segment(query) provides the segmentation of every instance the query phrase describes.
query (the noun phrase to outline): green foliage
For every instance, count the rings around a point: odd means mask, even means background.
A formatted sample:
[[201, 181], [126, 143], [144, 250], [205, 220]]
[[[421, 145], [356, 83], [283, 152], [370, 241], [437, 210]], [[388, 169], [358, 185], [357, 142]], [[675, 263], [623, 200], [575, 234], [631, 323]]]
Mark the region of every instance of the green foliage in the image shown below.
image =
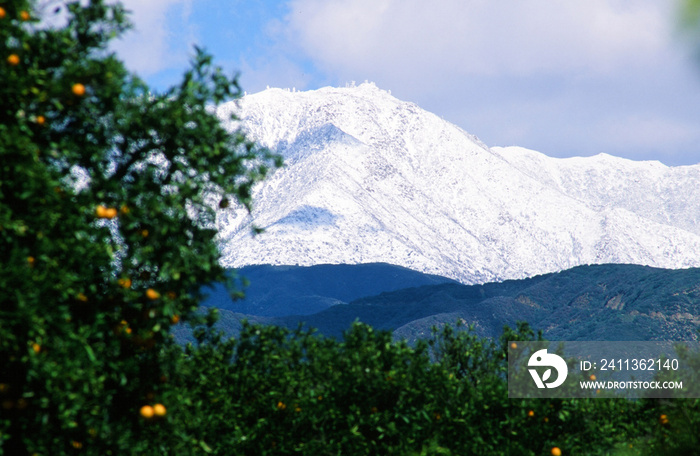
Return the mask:
[[166, 356], [171, 325], [179, 319], [187, 320], [198, 301], [191, 291], [201, 284], [225, 279], [213, 237], [214, 204], [223, 197], [250, 204], [250, 186], [276, 164], [276, 158], [257, 148], [241, 134], [226, 132], [207, 107], [240, 94], [236, 81], [227, 79], [200, 50], [181, 84], [162, 94], [154, 94], [107, 51], [107, 42], [128, 27], [122, 7], [95, 0], [82, 7], [78, 2], [62, 5], [53, 13], [66, 17], [67, 25], [50, 29], [39, 23], [34, 2], [14, 0], [0, 3], [6, 15], [0, 19], [0, 246], [0, 403], [0, 454], [65, 454], [79, 450], [92, 454], [122, 454], [149, 450], [148, 434], [163, 424], [141, 419], [138, 412], [144, 404], [164, 403], [168, 409], [165, 379], [177, 370], [176, 356]]
[[178, 398], [171, 422], [175, 429], [186, 429], [177, 442], [195, 441], [212, 454], [368, 454], [505, 454], [534, 455], [547, 454], [555, 445], [567, 454], [607, 454], [619, 444], [647, 436], [652, 413], [637, 402], [622, 400], [564, 400], [548, 399], [512, 400], [507, 398], [507, 340], [534, 340], [538, 336], [524, 323], [515, 330], [506, 329], [499, 341], [480, 339], [470, 329], [446, 327], [434, 331], [432, 338], [413, 347], [392, 340], [390, 333], [356, 323], [340, 341], [305, 331], [244, 324], [238, 339], [224, 341], [213, 331], [200, 334], [200, 345], [188, 346], [184, 375], [173, 378]]
[[[700, 447], [700, 399], [659, 399], [647, 400], [650, 420], [654, 422], [646, 447], [646, 454], [655, 455], [697, 454]], [[684, 391], [695, 396], [700, 392], [700, 353], [689, 350], [687, 346], [679, 345], [677, 349], [677, 357], [681, 365], [689, 368], [677, 371], [663, 371], [654, 378], [659, 381], [679, 381], [683, 383]]]

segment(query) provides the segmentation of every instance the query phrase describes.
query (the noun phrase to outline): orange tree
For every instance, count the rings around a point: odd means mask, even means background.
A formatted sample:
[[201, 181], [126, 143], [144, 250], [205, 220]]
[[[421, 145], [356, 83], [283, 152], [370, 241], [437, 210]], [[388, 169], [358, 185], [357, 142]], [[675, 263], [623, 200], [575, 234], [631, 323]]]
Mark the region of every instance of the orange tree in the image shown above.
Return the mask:
[[147, 438], [168, 423], [168, 379], [178, 368], [179, 358], [166, 348], [174, 343], [169, 335], [172, 324], [193, 318], [198, 285], [225, 279], [214, 240], [214, 206], [235, 199], [248, 206], [252, 184], [278, 163], [278, 158], [257, 148], [241, 134], [227, 132], [207, 107], [240, 94], [236, 80], [225, 77], [200, 50], [181, 84], [161, 94], [153, 93], [107, 49], [108, 41], [129, 28], [122, 6], [97, 0], [64, 4], [41, 14], [54, 15], [66, 25], [49, 27], [30, 0], [0, 1], [0, 315], [0, 454], [125, 454], [168, 451]]
[[[506, 377], [506, 341], [511, 340], [531, 340], [535, 334], [524, 324], [514, 330], [506, 329], [500, 342], [479, 338], [472, 332], [445, 327], [414, 347], [392, 339], [391, 333], [355, 323], [339, 341], [307, 332], [244, 324], [237, 338], [225, 341], [213, 334], [201, 331], [195, 335], [200, 343], [188, 346], [181, 370], [171, 379], [172, 395], [181, 399], [172, 402], [171, 429], [196, 441], [204, 452], [212, 454], [399, 455], [483, 455], [506, 454], [529, 456], [549, 454], [554, 447], [566, 455], [603, 455], [649, 434], [649, 416], [632, 401], [600, 399], [508, 399]], [[186, 440], [161, 436], [155, 441], [170, 441], [170, 451], [177, 453]], [[158, 432], [171, 431], [159, 427]]]

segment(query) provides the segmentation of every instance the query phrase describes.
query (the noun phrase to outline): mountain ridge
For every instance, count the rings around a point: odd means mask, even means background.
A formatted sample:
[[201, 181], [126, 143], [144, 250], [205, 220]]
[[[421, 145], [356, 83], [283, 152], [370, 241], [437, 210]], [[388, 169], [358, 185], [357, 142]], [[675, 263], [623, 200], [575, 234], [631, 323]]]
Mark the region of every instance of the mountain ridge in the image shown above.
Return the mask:
[[242, 320], [295, 328], [302, 324], [309, 328], [315, 328], [324, 335], [338, 337], [356, 320], [371, 325], [376, 329], [392, 331], [395, 338], [413, 341], [429, 336], [432, 327], [460, 322], [466, 326], [473, 325], [478, 335], [485, 337], [497, 337], [504, 325], [515, 326], [518, 321], [527, 321], [535, 330], [542, 330], [548, 340], [698, 340], [700, 320], [700, 268], [673, 270], [626, 264], [604, 264], [577, 267], [524, 279], [473, 285], [450, 282], [403, 288], [370, 295], [373, 291], [366, 280], [368, 270], [366, 265], [346, 265], [343, 270], [321, 266], [301, 268], [260, 267], [268, 271], [277, 271], [276, 275], [259, 276], [257, 282], [260, 289], [272, 289], [278, 284], [291, 283], [285, 276], [299, 277], [299, 271], [306, 271], [308, 280], [299, 287], [284, 287], [290, 295], [304, 296], [304, 287], [315, 291], [328, 280], [328, 274], [340, 273], [335, 282], [353, 282], [358, 287], [355, 293], [363, 296], [349, 302], [332, 306], [308, 315], [295, 315], [295, 307], [286, 308], [287, 313], [271, 317], [264, 307], [276, 307], [279, 295], [270, 295], [258, 303], [260, 315], [243, 313], [241, 307], [221, 309], [222, 320], [218, 327], [235, 336]]
[[[285, 157], [286, 165], [255, 189], [252, 215], [239, 206], [218, 211], [217, 224], [224, 267], [238, 267], [254, 264], [348, 264], [384, 262], [473, 284], [525, 277], [567, 269], [581, 264], [630, 263], [669, 268], [700, 267], [700, 165], [672, 168], [661, 164], [603, 157], [555, 159], [520, 148], [489, 148], [472, 135], [411, 103], [403, 102], [369, 83], [355, 87], [299, 92], [272, 89], [243, 98], [237, 103], [219, 106], [217, 113], [224, 119], [234, 110], [243, 120], [228, 127], [242, 126], [254, 139]], [[254, 238], [249, 235], [251, 223], [266, 228], [266, 232]]]

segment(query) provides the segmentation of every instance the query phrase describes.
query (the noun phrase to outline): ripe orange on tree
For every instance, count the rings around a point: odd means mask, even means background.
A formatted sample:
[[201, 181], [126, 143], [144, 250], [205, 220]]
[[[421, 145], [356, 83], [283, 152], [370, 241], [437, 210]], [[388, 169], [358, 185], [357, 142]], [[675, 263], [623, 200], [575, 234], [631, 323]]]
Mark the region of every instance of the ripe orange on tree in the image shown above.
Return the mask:
[[161, 417], [165, 416], [167, 411], [165, 407], [162, 404], [158, 403], [153, 406], [153, 410], [155, 415]]
[[30, 18], [30, 14], [26, 11], [21, 11], [20, 14], [20, 19], [23, 21], [28, 21]]
[[552, 456], [561, 456], [562, 452], [561, 452], [560, 448], [556, 447], [553, 447], [551, 450], [551, 452]]
[[78, 96], [82, 96], [85, 94], [86, 90], [85, 86], [81, 83], [75, 83], [72, 87], [72, 91], [74, 95]]
[[151, 300], [156, 300], [160, 298], [160, 293], [155, 290], [151, 288], [150, 288], [146, 290], [146, 296]]
[[40, 125], [44, 125], [45, 121], [45, 117], [41, 115], [40, 115], [36, 117], [36, 123]]
[[6, 12], [4, 8], [0, 7], [0, 19], [4, 19], [6, 16]]
[[143, 418], [148, 419], [152, 418], [154, 416], [155, 412], [153, 407], [149, 405], [145, 405], [140, 408], [140, 414]]
[[16, 54], [12, 54], [7, 57], [7, 61], [10, 65], [15, 66], [19, 64], [20, 62], [19, 56]]

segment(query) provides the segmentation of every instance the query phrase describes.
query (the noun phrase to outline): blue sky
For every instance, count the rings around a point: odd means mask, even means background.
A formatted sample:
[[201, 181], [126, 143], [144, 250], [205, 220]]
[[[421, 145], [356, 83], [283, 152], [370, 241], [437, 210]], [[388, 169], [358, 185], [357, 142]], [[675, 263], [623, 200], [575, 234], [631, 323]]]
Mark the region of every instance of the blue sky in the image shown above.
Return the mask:
[[654, 0], [496, 0], [301, 0], [279, 1], [257, 0], [125, 0], [136, 27], [114, 47], [128, 65], [154, 88], [162, 90], [177, 82], [189, 63], [194, 43], [207, 49], [229, 73], [240, 72], [241, 85], [250, 94], [269, 86], [307, 90], [369, 80], [403, 100], [410, 101], [453, 122], [491, 146], [520, 145], [555, 157], [584, 156], [606, 153], [637, 160], [658, 160], [668, 165], [700, 164], [700, 59], [692, 58], [694, 47], [679, 27], [679, 4]]

